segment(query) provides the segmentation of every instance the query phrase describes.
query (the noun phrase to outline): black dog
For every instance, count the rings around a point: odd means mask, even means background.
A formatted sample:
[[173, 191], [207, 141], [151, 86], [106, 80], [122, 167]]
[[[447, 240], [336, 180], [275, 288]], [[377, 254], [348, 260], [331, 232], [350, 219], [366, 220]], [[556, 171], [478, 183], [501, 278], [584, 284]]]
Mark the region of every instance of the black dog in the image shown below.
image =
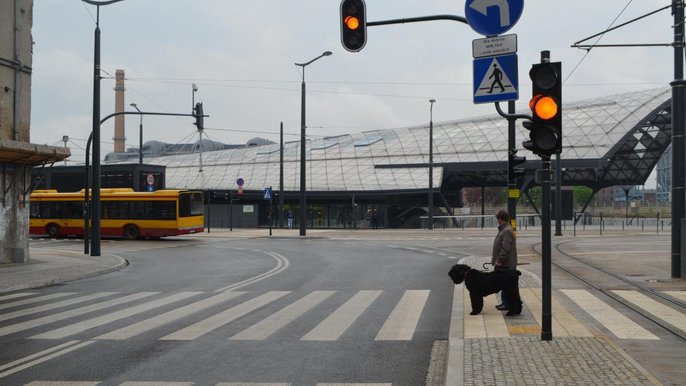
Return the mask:
[[517, 315], [521, 313], [522, 309], [522, 304], [518, 288], [518, 279], [521, 274], [518, 270], [503, 269], [490, 272], [485, 272], [474, 269], [467, 265], [461, 264], [455, 264], [449, 272], [449, 276], [456, 285], [464, 282], [469, 291], [472, 308], [470, 315], [477, 315], [483, 310], [483, 297], [496, 293], [502, 290], [504, 294], [510, 301], [508, 316]]

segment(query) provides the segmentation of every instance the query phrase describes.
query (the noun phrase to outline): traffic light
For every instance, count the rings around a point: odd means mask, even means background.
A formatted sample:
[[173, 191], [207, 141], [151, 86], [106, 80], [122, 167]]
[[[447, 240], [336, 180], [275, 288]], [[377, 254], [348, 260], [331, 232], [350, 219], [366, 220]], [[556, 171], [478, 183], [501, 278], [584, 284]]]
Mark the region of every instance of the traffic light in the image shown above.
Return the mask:
[[341, 37], [342, 44], [345, 49], [351, 52], [357, 52], [364, 48], [366, 41], [366, 5], [364, 0], [342, 0], [340, 5]]
[[508, 165], [509, 173], [515, 177], [521, 176], [525, 174], [525, 168], [519, 168], [516, 166], [526, 162], [526, 158], [521, 156], [517, 156], [517, 149], [513, 149], [508, 152]]
[[529, 73], [532, 83], [532, 98], [529, 103], [533, 116], [532, 120], [523, 122], [524, 127], [530, 130], [529, 136], [531, 140], [523, 142], [523, 147], [540, 156], [548, 156], [561, 152], [562, 146], [562, 124], [561, 113], [562, 107], [561, 100], [561, 62], [544, 62], [533, 65]]
[[196, 119], [196, 123], [195, 124], [198, 130], [203, 130], [204, 128], [204, 120], [203, 105], [201, 102], [197, 102], [195, 106], [194, 110], [194, 115]]

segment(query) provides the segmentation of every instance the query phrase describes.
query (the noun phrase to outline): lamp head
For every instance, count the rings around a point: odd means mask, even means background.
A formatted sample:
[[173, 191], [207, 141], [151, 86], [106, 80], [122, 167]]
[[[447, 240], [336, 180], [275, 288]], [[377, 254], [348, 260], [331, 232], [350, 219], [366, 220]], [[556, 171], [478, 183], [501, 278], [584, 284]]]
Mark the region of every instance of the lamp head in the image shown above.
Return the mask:
[[325, 56], [329, 56], [332, 55], [332, 52], [330, 51], [326, 51], [321, 55]]

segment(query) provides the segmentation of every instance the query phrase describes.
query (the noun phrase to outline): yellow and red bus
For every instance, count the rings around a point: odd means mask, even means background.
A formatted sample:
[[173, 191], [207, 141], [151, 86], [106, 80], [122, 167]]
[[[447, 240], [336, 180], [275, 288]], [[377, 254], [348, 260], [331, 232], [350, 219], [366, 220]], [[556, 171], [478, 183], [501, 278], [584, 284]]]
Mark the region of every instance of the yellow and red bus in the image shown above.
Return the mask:
[[[160, 190], [153, 192], [136, 192], [129, 188], [101, 188], [101, 237], [122, 237], [128, 239], [136, 239], [142, 237], [159, 237], [204, 232], [203, 191], [172, 190]], [[53, 238], [63, 236], [84, 236], [84, 190], [77, 192], [58, 192], [54, 190], [34, 190], [30, 197], [30, 215], [29, 234], [34, 235], [47, 235]]]

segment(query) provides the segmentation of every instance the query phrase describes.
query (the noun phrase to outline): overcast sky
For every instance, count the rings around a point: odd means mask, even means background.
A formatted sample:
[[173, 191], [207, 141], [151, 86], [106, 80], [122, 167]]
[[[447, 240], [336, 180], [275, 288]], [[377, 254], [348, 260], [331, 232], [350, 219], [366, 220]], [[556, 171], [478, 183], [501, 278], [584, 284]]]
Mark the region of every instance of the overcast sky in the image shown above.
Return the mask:
[[[434, 122], [495, 114], [494, 104], [476, 105], [472, 103], [472, 39], [482, 38], [467, 25], [449, 20], [369, 27], [366, 47], [359, 53], [347, 53], [340, 44], [339, 0], [126, 0], [100, 8], [102, 79], [102, 117], [114, 112], [114, 73], [122, 68], [126, 75], [126, 109], [132, 101], [145, 111], [191, 113], [193, 82], [199, 87], [194, 100], [204, 102], [206, 134], [210, 139], [227, 143], [241, 143], [258, 136], [278, 142], [279, 123], [283, 121], [286, 141], [298, 141], [300, 128], [301, 73], [293, 62], [306, 62], [328, 49], [334, 53], [306, 67], [308, 136], [330, 136], [376, 129], [429, 124], [429, 99], [436, 99], [433, 110]], [[517, 109], [524, 109], [531, 95], [528, 68], [540, 59], [540, 50], [550, 50], [552, 61], [562, 61], [565, 82], [563, 92], [565, 102], [654, 87], [667, 87], [673, 77], [673, 49], [666, 47], [630, 48], [596, 48], [588, 52], [569, 45], [605, 29], [617, 18], [616, 25], [668, 5], [671, 1], [534, 0], [525, 2], [522, 17], [508, 33], [518, 34], [520, 93]], [[93, 51], [96, 8], [77, 0], [34, 0], [31, 143], [61, 146], [63, 135], [69, 136], [74, 161], [83, 162], [85, 144], [92, 126]], [[465, 0], [366, 0], [368, 20], [373, 21], [440, 14], [465, 15]], [[673, 39], [671, 11], [667, 10], [605, 35], [599, 43], [670, 43]], [[187, 143], [199, 140], [192, 118], [148, 117], [144, 118], [144, 141], [155, 139], [170, 143]], [[126, 118], [126, 148], [138, 146], [138, 117]], [[113, 119], [102, 127], [103, 154], [113, 151]]]

